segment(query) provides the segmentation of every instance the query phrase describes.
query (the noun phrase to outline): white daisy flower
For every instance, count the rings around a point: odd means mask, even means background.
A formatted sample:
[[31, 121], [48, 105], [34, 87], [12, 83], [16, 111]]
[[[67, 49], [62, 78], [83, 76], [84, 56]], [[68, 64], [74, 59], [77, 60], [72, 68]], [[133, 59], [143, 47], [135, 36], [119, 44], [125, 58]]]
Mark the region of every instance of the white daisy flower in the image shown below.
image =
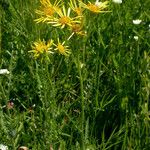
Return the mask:
[[121, 4], [122, 2], [122, 0], [111, 0], [115, 3]]
[[137, 41], [138, 41], [139, 37], [137, 36], [132, 37]]
[[139, 19], [135, 20], [133, 20], [133, 24], [137, 25], [141, 23], [143, 21]]
[[8, 150], [8, 147], [2, 144], [0, 144], [0, 150]]
[[6, 69], [0, 69], [0, 74], [9, 74], [10, 72]]

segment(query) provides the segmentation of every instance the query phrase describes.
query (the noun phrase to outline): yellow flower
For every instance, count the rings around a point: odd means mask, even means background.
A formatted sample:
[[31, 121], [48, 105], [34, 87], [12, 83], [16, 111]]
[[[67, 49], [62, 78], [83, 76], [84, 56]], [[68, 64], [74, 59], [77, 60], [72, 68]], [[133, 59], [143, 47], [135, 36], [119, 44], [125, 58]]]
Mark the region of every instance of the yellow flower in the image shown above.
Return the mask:
[[60, 4], [60, 0], [59, 1], [57, 0], [56, 0], [53, 5], [50, 1], [51, 0], [40, 0], [40, 2], [42, 6], [40, 10], [36, 10], [36, 13], [40, 15], [41, 17], [37, 19], [34, 20], [38, 23], [41, 22], [45, 22], [51, 20], [54, 16], [55, 13], [56, 15], [56, 11], [60, 9], [59, 8], [61, 4]]
[[48, 41], [46, 45], [46, 43], [43, 39], [43, 41], [39, 40], [40, 41], [34, 42], [34, 44], [32, 46], [32, 50], [31, 50], [28, 52], [34, 53], [34, 57], [37, 58], [42, 54], [45, 53], [51, 53], [53, 52], [49, 50], [51, 50], [51, 46], [53, 45], [53, 40]]
[[97, 1], [94, 3], [90, 3], [92, 2], [88, 1], [88, 4], [86, 4], [81, 1], [80, 2], [80, 3], [82, 7], [87, 9], [94, 13], [100, 13], [107, 12], [109, 11], [105, 11], [105, 8], [109, 7], [108, 6], [108, 1], [103, 2], [99, 2], [99, 0], [95, 0]]
[[58, 43], [57, 44], [53, 44], [56, 48], [53, 50], [58, 50], [59, 53], [63, 55], [67, 56], [71, 53], [70, 52], [68, 48], [69, 47], [64, 45], [65, 43], [65, 41], [61, 43], [59, 40], [59, 37], [58, 39]]
[[76, 16], [82, 16], [83, 9], [80, 7], [82, 6], [77, 3], [78, 0], [70, 0], [70, 1], [69, 5], [72, 10], [78, 15]]
[[61, 8], [63, 9], [57, 10], [58, 18], [53, 18], [53, 20], [48, 22], [49, 23], [53, 25], [54, 26], [61, 26], [61, 28], [63, 28], [68, 25], [69, 26], [70, 26], [74, 23], [80, 23], [80, 18], [82, 17], [79, 16], [71, 18], [70, 15], [71, 10], [72, 9], [68, 8], [67, 12], [64, 6]]

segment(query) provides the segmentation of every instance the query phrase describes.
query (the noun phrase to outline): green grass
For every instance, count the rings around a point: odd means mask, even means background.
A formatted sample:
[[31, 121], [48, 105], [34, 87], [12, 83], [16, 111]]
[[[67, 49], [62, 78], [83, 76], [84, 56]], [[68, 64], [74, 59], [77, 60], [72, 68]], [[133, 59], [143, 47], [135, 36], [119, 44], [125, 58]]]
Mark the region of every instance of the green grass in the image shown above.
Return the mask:
[[[73, 36], [66, 44], [71, 48], [71, 55], [67, 57], [56, 53], [47, 60], [40, 61], [34, 59], [32, 54], [29, 52], [34, 41], [41, 39], [47, 40], [51, 38], [57, 40], [58, 35], [61, 40], [68, 38], [70, 34], [68, 30], [62, 30], [43, 23], [36, 24], [34, 20], [39, 16], [34, 12], [40, 5], [38, 0], [31, 1], [32, 0], [3, 0], [0, 3], [1, 11], [0, 15], [1, 21], [0, 48], [0, 68], [7, 68], [11, 73], [7, 75], [0, 75], [0, 144], [7, 145], [9, 149], [15, 150], [22, 146], [26, 146], [30, 149], [35, 150], [49, 150], [51, 145], [56, 150], [94, 150], [98, 149], [103, 150], [150, 150], [150, 52], [150, 31], [149, 0], [124, 0], [122, 4], [116, 4], [111, 2], [109, 8], [111, 12], [95, 15], [88, 13], [86, 15], [85, 29], [87, 30], [87, 37], [81, 37]], [[14, 108], [9, 110], [6, 106], [11, 99], [14, 99]], [[134, 25], [132, 21], [136, 19], [141, 19], [142, 23], [138, 25]], [[139, 36], [138, 40], [134, 40], [134, 36]]]

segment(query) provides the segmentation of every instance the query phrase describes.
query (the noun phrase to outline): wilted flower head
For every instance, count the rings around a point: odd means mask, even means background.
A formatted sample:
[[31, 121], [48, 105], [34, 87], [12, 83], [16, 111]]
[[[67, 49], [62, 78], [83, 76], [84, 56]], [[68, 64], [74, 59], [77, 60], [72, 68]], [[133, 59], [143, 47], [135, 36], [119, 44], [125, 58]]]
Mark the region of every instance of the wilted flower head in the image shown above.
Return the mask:
[[21, 146], [21, 148], [20, 146], [18, 150], [27, 150], [29, 149], [25, 146]]
[[81, 22], [81, 24], [77, 24], [76, 23], [72, 24], [72, 26], [70, 28], [70, 29], [72, 32], [71, 36], [68, 38], [68, 40], [75, 34], [83, 36], [86, 36], [86, 31], [83, 30], [83, 26]]
[[115, 3], [121, 4], [122, 2], [122, 0], [111, 0]]
[[139, 19], [135, 20], [133, 20], [133, 24], [137, 25], [141, 23], [143, 21]]
[[7, 108], [9, 109], [13, 109], [14, 107], [14, 102], [11, 100], [7, 102]]
[[0, 150], [8, 150], [8, 147], [2, 144], [0, 144]]
[[6, 69], [0, 69], [0, 74], [9, 74], [10, 72]]

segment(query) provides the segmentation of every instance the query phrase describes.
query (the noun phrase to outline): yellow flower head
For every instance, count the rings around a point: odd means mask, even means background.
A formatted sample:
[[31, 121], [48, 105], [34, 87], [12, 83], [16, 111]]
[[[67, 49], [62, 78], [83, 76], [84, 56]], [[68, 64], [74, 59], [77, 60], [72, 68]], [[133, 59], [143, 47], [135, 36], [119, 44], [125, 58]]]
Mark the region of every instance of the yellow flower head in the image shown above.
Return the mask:
[[70, 0], [70, 1], [69, 5], [72, 10], [78, 15], [76, 16], [82, 16], [83, 8], [82, 10], [81, 4], [80, 6], [78, 2], [77, 1], [79, 0]]
[[54, 26], [61, 26], [59, 27], [64, 28], [66, 26], [70, 26], [74, 23], [80, 23], [80, 17], [79, 16], [71, 18], [70, 15], [71, 10], [69, 7], [67, 11], [63, 5], [62, 9], [61, 9], [57, 11], [58, 17], [57, 18], [53, 18], [53, 20], [48, 22], [49, 23], [53, 25]]
[[108, 12], [104, 10], [106, 9], [105, 8], [109, 7], [108, 6], [108, 1], [103, 2], [99, 2], [99, 0], [95, 0], [97, 1], [94, 3], [90, 3], [92, 2], [88, 1], [88, 4], [86, 4], [81, 1], [80, 2], [80, 3], [82, 7], [87, 9], [94, 13], [99, 13]]
[[54, 16], [55, 13], [56, 15], [56, 11], [60, 9], [59, 8], [61, 4], [60, 4], [60, 0], [59, 1], [57, 0], [56, 0], [53, 5], [50, 1], [51, 0], [40, 0], [41, 5], [41, 9], [40, 10], [36, 10], [36, 13], [40, 15], [41, 17], [37, 19], [34, 20], [38, 23], [41, 22], [43, 22], [48, 21], [52, 19]]
[[59, 37], [58, 39], [58, 43], [56, 44], [52, 44], [57, 48], [53, 49], [56, 50], [61, 54], [67, 56], [71, 53], [70, 52], [68, 48], [68, 46], [63, 45], [65, 44], [65, 40], [62, 44], [59, 40]]
[[42, 54], [45, 53], [51, 53], [53, 52], [49, 50], [51, 50], [51, 46], [53, 45], [53, 40], [48, 41], [46, 45], [46, 43], [43, 39], [43, 41], [39, 40], [40, 41], [34, 42], [34, 44], [32, 46], [32, 50], [28, 51], [34, 53], [34, 57], [37, 58]]

